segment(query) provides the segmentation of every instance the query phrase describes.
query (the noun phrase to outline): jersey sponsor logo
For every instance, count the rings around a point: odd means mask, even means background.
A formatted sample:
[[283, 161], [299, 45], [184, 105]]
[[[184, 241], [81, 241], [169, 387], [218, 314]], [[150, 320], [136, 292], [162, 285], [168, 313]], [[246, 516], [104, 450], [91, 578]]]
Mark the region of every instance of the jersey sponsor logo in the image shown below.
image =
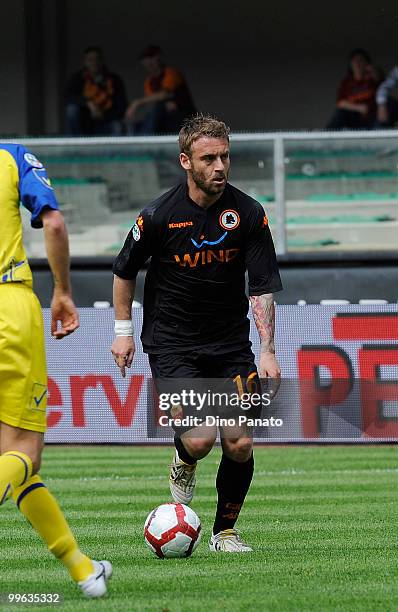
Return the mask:
[[138, 242], [139, 241], [141, 236], [141, 232], [139, 227], [136, 222], [132, 229], [132, 236], [134, 240], [134, 241]]
[[169, 229], [179, 229], [193, 226], [193, 222], [191, 221], [181, 221], [183, 222], [169, 223], [168, 225]]
[[36, 158], [36, 156], [30, 153], [25, 153], [24, 156], [24, 158], [27, 163], [35, 168], [41, 169], [44, 167], [42, 163]]
[[[45, 170], [44, 168], [40, 169], [42, 170], [34, 168], [33, 172], [36, 178], [47, 188], [51, 190], [53, 190], [50, 179], [45, 175]], [[44, 172], [44, 174], [40, 174], [40, 172]]]
[[210, 265], [213, 261], [219, 263], [228, 263], [236, 258], [240, 250], [241, 249], [236, 248], [230, 249], [221, 249], [217, 251], [211, 250], [204, 250], [193, 255], [187, 253], [182, 256], [178, 255], [174, 255], [175, 262], [182, 267], [196, 268], [198, 266]]
[[7, 282], [11, 282], [17, 280], [18, 280], [17, 275], [15, 272], [16, 270], [27, 263], [25, 259], [20, 262], [16, 262], [15, 258], [11, 258], [8, 264], [7, 268], [2, 275], [0, 279], [0, 282], [4, 283]]
[[263, 223], [263, 227], [265, 228], [268, 224], [268, 219], [266, 214], [264, 214]]
[[220, 238], [214, 241], [209, 241], [204, 239], [204, 235], [199, 238], [203, 241], [199, 243], [192, 238], [191, 237], [191, 242], [193, 243], [196, 248], [200, 249], [203, 245], [214, 246], [219, 244], [224, 240], [228, 233], [229, 232], [225, 232]]
[[224, 230], [233, 230], [238, 227], [240, 223], [240, 219], [239, 215], [236, 211], [232, 210], [227, 210], [222, 212], [219, 218], [219, 222], [221, 226]]

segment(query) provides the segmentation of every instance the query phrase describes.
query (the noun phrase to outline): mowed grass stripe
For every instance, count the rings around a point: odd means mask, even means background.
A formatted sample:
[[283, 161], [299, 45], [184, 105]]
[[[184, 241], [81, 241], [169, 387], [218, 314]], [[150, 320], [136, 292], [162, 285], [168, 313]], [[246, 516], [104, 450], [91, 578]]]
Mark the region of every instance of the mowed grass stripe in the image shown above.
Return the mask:
[[204, 529], [203, 541], [191, 559], [160, 561], [150, 554], [142, 538], [143, 521], [152, 507], [169, 500], [167, 469], [172, 454], [170, 448], [118, 447], [46, 447], [42, 477], [59, 499], [83, 548], [90, 554], [111, 559], [116, 567], [107, 601], [89, 602], [83, 600], [61, 566], [55, 562], [26, 522], [9, 501], [0, 511], [0, 527], [2, 567], [0, 588], [3, 592], [23, 587], [31, 592], [62, 592], [64, 599], [61, 610], [83, 609], [187, 612], [204, 610], [246, 611], [251, 608], [261, 610], [381, 610], [398, 610], [397, 531], [396, 493], [398, 481], [398, 456], [394, 446], [361, 447], [273, 447], [256, 449], [256, 474], [250, 495], [239, 522], [242, 533], [256, 548], [251, 555], [216, 555], [208, 550], [207, 543], [211, 530], [216, 498], [214, 483], [220, 453], [219, 448], [200, 464], [198, 490], [192, 507], [201, 515]]

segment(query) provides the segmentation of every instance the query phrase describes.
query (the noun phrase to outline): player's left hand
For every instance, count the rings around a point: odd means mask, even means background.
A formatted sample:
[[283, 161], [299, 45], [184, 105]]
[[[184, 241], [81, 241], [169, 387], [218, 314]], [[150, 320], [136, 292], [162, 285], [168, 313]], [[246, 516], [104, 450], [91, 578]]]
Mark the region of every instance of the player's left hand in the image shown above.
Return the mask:
[[260, 379], [265, 378], [273, 379], [268, 388], [271, 400], [275, 396], [280, 386], [281, 380], [281, 370], [278, 362], [274, 353], [270, 352], [260, 352], [259, 369], [259, 375]]
[[[54, 292], [54, 294], [51, 305], [51, 311], [52, 315], [51, 324], [51, 333], [54, 338], [58, 340], [74, 332], [79, 326], [79, 316], [74, 303], [70, 295], [68, 294]], [[60, 322], [60, 329], [58, 329], [58, 325]]]

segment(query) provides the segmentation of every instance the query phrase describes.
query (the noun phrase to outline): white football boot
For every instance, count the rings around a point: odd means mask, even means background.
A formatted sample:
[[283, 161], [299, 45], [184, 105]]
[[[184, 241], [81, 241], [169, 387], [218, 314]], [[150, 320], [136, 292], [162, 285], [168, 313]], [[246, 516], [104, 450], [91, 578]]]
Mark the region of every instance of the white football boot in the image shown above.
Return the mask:
[[101, 561], [97, 561], [93, 560], [94, 569], [94, 573], [89, 576], [85, 581], [78, 582], [78, 585], [86, 598], [98, 598], [104, 596], [107, 592], [107, 582], [112, 576], [113, 571], [112, 564], [108, 561], [105, 560]]
[[193, 498], [196, 481], [195, 470], [196, 472], [197, 463], [191, 465], [187, 464], [180, 460], [177, 450], [175, 450], [174, 460], [170, 466], [169, 484], [172, 497], [174, 502], [189, 505]]
[[226, 529], [214, 535], [212, 535], [209, 543], [209, 547], [211, 551], [218, 552], [228, 552], [232, 553], [239, 552], [251, 552], [252, 548], [242, 541], [236, 529]]

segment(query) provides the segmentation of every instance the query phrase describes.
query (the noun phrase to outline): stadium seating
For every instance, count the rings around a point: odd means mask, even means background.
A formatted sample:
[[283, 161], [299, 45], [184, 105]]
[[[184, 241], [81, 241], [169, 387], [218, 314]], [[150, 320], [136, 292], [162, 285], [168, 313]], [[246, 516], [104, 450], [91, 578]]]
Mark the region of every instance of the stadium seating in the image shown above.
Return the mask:
[[[299, 137], [290, 143], [286, 136], [285, 151], [285, 181], [287, 246], [289, 251], [339, 251], [395, 249], [398, 224], [397, 157], [393, 139], [351, 142], [343, 134], [341, 140], [329, 141], [320, 138], [301, 142]], [[72, 255], [113, 255], [119, 250], [128, 231], [142, 207], [172, 186], [181, 175], [178, 163], [176, 145], [165, 142], [132, 145], [121, 139], [108, 144], [86, 146], [85, 142], [68, 148], [63, 145], [45, 147], [42, 154], [69, 225]], [[261, 202], [269, 217], [271, 229], [276, 239], [276, 222], [273, 147], [273, 140], [234, 142], [234, 156], [231, 177], [232, 183]], [[24, 224], [29, 256], [44, 256], [42, 241], [30, 230], [28, 220], [25, 215]]]

